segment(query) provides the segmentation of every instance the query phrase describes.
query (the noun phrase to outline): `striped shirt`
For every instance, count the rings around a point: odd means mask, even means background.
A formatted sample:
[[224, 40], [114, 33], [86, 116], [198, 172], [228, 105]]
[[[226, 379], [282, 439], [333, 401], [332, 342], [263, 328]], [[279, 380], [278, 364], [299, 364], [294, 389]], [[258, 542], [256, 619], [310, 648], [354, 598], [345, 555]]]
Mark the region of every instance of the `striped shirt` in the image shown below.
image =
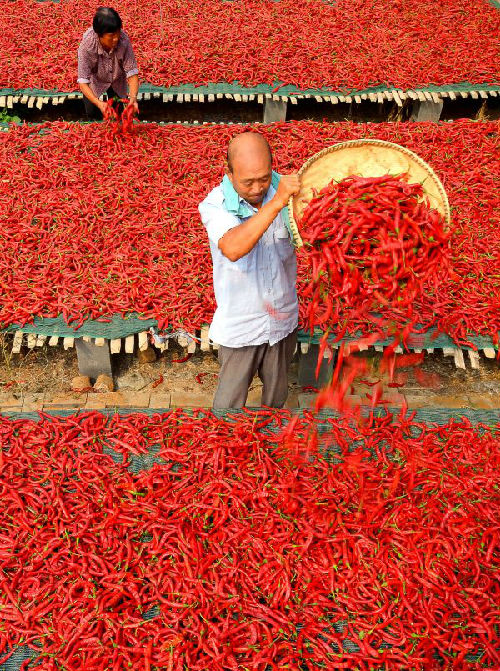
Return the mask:
[[78, 50], [78, 83], [85, 83], [89, 85], [95, 95], [99, 97], [111, 87], [120, 97], [126, 97], [128, 92], [126, 79], [138, 73], [138, 68], [131, 43], [126, 33], [122, 29], [117, 47], [108, 52], [102, 47], [97, 34], [91, 26], [84, 34]]

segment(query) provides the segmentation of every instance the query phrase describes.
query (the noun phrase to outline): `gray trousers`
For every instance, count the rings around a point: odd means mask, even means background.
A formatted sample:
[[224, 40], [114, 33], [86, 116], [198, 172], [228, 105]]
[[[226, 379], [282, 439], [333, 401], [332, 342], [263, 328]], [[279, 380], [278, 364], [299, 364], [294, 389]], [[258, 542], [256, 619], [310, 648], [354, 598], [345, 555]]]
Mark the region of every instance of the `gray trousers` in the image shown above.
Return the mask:
[[280, 408], [284, 406], [288, 393], [288, 370], [294, 354], [297, 340], [297, 329], [273, 346], [267, 344], [234, 348], [219, 346], [218, 356], [221, 367], [219, 375], [218, 385], [213, 402], [213, 407], [218, 409], [229, 408], [242, 408], [246, 403], [249, 388], [254, 376], [258, 375], [263, 384], [262, 404], [266, 406]]

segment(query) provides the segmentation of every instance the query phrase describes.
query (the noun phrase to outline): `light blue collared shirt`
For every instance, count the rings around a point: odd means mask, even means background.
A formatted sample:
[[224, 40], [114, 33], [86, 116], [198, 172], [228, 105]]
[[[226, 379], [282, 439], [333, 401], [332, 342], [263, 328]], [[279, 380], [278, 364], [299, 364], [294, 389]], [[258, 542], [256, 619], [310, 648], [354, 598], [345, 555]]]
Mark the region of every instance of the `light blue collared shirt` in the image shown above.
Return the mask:
[[[213, 264], [213, 275], [214, 289], [217, 306], [208, 335], [215, 343], [233, 348], [266, 343], [273, 345], [287, 336], [298, 326], [298, 305], [296, 289], [297, 270], [295, 252], [282, 213], [277, 216], [252, 250], [238, 261], [232, 262], [224, 256], [218, 246], [219, 240], [226, 232], [254, 215], [258, 211], [238, 196], [226, 178], [219, 186], [212, 190], [199, 206], [200, 215], [208, 234]], [[267, 203], [277, 193], [271, 184], [262, 204]]]

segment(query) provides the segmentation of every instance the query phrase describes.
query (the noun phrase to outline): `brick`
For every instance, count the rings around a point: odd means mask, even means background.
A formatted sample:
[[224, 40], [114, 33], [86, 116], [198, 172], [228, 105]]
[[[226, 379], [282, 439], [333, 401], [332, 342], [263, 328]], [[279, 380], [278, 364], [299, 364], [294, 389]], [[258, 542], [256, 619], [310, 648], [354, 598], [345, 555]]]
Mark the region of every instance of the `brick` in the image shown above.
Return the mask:
[[39, 411], [43, 409], [45, 394], [43, 393], [35, 393], [24, 396], [22, 410], [24, 412], [35, 412]]
[[149, 406], [151, 392], [147, 391], [143, 392], [116, 392], [100, 393], [97, 395], [106, 408], [122, 407], [135, 408], [145, 408]]
[[468, 396], [471, 403], [471, 408], [482, 409], [495, 409], [500, 408], [500, 394], [489, 394], [469, 393]]
[[80, 408], [85, 406], [87, 399], [87, 394], [80, 394], [69, 393], [65, 394], [61, 394], [54, 396], [48, 396], [44, 399], [44, 403], [43, 405], [44, 409], [57, 409]]
[[285, 408], [290, 409], [295, 409], [299, 408], [299, 397], [298, 399], [299, 394], [295, 392], [291, 392], [288, 396], [287, 400], [285, 404]]
[[106, 406], [102, 399], [105, 394], [95, 393], [89, 393], [84, 408], [90, 410], [105, 410]]
[[23, 398], [17, 398], [11, 394], [5, 393], [0, 393], [0, 411], [21, 411], [23, 404]]
[[433, 403], [432, 398], [434, 397], [430, 394], [426, 395], [418, 394], [414, 394], [405, 392], [404, 395], [407, 405], [409, 409], [415, 409], [428, 407], [432, 407]]
[[388, 401], [388, 406], [400, 406], [404, 404], [405, 398], [402, 393], [397, 393], [390, 391], [383, 393], [383, 400]]
[[464, 408], [471, 407], [471, 403], [466, 395], [463, 396], [436, 395], [431, 398], [433, 406], [448, 408]]
[[162, 392], [156, 393], [152, 392], [150, 398], [149, 407], [157, 409], [170, 408], [171, 404], [171, 394], [166, 392]]
[[207, 408], [212, 407], [213, 399], [213, 395], [208, 393], [193, 393], [177, 391], [173, 391], [171, 397], [171, 407], [194, 407]]

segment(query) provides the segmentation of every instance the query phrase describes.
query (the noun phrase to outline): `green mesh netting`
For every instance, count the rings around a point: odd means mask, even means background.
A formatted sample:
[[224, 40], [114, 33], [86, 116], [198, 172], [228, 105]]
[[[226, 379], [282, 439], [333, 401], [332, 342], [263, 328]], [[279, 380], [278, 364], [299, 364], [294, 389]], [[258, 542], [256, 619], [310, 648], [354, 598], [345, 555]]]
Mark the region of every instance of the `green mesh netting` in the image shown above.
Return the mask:
[[[169, 87], [156, 86], [148, 83], [141, 84], [140, 93], [154, 93], [176, 95], [209, 95], [213, 94], [248, 95], [262, 95], [269, 94], [287, 97], [300, 95], [333, 97], [346, 96], [357, 96], [390, 92], [395, 90], [399, 93], [404, 92], [403, 89], [381, 85], [363, 89], [348, 89], [341, 91], [324, 87], [320, 89], [299, 89], [292, 85], [285, 85], [276, 90], [277, 82], [275, 87], [263, 84], [252, 87], [244, 87], [237, 82], [229, 83], [222, 82], [201, 86], [193, 84], [185, 84]], [[410, 89], [416, 92], [439, 93], [481, 91], [500, 91], [500, 83], [482, 84], [473, 84], [469, 82], [460, 82], [443, 85], [431, 85]], [[54, 98], [72, 95], [78, 97], [83, 95], [79, 92], [60, 91], [39, 89], [15, 89], [5, 88], [0, 90], [0, 96], [21, 96]], [[492, 0], [493, 4], [500, 8], [500, 0]]]
[[[119, 315], [115, 315], [107, 321], [87, 319], [78, 330], [66, 324], [62, 316], [51, 319], [35, 318], [33, 324], [22, 326], [14, 324], [7, 327], [3, 332], [12, 333], [21, 330], [25, 333], [33, 333], [46, 336], [69, 337], [85, 337], [112, 339], [121, 338], [144, 331], [157, 326], [157, 321], [153, 319], [142, 319], [136, 314], [131, 314], [124, 318]], [[421, 334], [412, 334], [408, 341], [408, 348], [417, 349], [456, 347], [456, 343], [446, 334], [438, 333], [433, 329]], [[491, 337], [470, 334], [469, 338], [471, 343], [478, 349], [496, 347]], [[318, 344], [322, 335], [321, 331], [317, 331], [312, 335], [308, 332], [300, 331], [298, 335], [298, 341], [311, 344]], [[361, 333], [346, 336], [341, 340], [346, 343], [353, 342], [360, 339]], [[384, 340], [380, 340], [377, 344], [384, 346], [391, 344], [391, 338]]]

